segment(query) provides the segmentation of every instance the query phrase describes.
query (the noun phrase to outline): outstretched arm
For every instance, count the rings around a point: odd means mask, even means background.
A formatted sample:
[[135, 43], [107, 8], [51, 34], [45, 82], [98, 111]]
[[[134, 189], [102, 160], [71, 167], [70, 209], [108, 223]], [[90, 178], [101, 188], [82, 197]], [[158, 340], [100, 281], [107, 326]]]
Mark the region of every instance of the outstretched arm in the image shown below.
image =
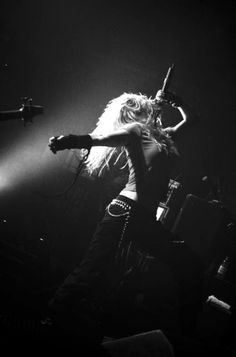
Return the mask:
[[69, 149], [82, 149], [82, 148], [90, 150], [91, 146], [108, 146], [112, 147], [121, 146], [125, 146], [129, 144], [131, 140], [136, 140], [134, 139], [140, 136], [139, 130], [136, 124], [125, 125], [124, 129], [117, 130], [112, 133], [108, 135], [100, 135], [93, 133], [85, 135], [76, 135], [70, 134], [65, 136], [63, 135], [52, 137], [49, 140], [49, 146], [52, 152], [55, 153], [62, 150]]

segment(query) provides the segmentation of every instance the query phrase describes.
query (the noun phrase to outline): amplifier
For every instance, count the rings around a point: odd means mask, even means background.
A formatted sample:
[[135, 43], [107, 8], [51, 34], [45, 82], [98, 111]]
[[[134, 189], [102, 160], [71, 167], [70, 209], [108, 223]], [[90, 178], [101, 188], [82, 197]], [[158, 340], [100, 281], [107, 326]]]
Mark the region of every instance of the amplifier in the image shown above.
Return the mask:
[[108, 352], [109, 356], [116, 357], [120, 356], [127, 357], [135, 356], [138, 357], [158, 357], [156, 356], [165, 357], [173, 357], [174, 355], [173, 348], [168, 339], [161, 330], [154, 330], [146, 332], [118, 339], [115, 339], [111, 341], [105, 342], [103, 344], [104, 349]]
[[220, 204], [202, 199], [192, 194], [188, 194], [178, 214], [172, 229], [172, 232], [178, 236], [198, 255], [202, 262], [208, 265], [211, 259], [211, 247], [214, 242], [214, 239], [218, 231], [223, 220], [224, 214]]

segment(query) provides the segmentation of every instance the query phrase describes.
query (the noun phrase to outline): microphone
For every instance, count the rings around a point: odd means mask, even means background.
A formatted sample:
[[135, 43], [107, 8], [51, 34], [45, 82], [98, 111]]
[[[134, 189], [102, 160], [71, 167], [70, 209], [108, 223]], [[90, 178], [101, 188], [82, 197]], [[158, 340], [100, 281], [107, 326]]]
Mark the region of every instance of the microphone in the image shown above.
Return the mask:
[[[168, 69], [167, 73], [164, 79], [163, 84], [161, 89], [163, 92], [168, 90], [168, 89], [170, 85], [171, 80], [173, 76], [174, 70], [174, 64], [172, 64]], [[156, 93], [155, 100], [156, 101], [157, 101], [158, 108], [156, 111], [156, 124], [159, 120], [160, 125], [161, 123], [162, 125], [161, 121], [163, 102], [161, 99], [157, 100], [157, 95], [159, 91]]]
[[163, 84], [161, 90], [164, 91], [168, 91], [170, 84], [171, 81], [173, 76], [174, 70], [174, 64], [172, 64], [169, 68], [166, 75], [165, 80], [164, 78]]

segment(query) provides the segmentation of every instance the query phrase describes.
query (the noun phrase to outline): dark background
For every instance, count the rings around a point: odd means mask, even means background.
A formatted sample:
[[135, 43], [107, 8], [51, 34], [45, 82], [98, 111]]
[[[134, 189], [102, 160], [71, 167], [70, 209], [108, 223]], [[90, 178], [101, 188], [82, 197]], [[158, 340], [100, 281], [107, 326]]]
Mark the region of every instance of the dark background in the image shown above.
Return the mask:
[[[179, 161], [174, 178], [181, 182], [184, 195], [190, 193], [205, 198], [208, 189], [202, 181], [203, 176], [216, 176], [221, 178], [224, 204], [234, 217], [236, 212], [234, 123], [235, 119], [234, 83], [235, 79], [234, 32], [235, 16], [232, 1], [217, 2], [197, 1], [113, 2], [90, 1], [9, 1], [2, 4], [0, 17], [1, 35], [0, 40], [1, 50], [0, 69], [1, 111], [21, 108], [21, 97], [28, 96], [33, 97], [33, 104], [43, 105], [44, 114], [35, 117], [32, 124], [17, 120], [2, 121], [0, 131], [0, 214], [2, 239], [35, 255], [46, 254], [49, 264], [49, 271], [58, 271], [59, 275], [67, 273], [83, 255], [99, 215], [100, 200], [105, 187], [100, 183], [82, 176], [67, 194], [53, 197], [67, 188], [74, 179], [76, 163], [74, 154], [65, 151], [54, 155], [48, 149], [48, 138], [54, 135], [70, 133], [86, 133], [93, 129], [98, 117], [109, 100], [125, 92], [140, 92], [152, 97], [161, 86], [169, 66], [174, 62], [175, 70], [170, 89], [174, 91], [193, 107], [200, 118], [200, 122], [189, 135], [183, 138], [179, 145], [182, 155]], [[164, 124], [169, 125], [180, 118], [174, 109], [165, 109]]]

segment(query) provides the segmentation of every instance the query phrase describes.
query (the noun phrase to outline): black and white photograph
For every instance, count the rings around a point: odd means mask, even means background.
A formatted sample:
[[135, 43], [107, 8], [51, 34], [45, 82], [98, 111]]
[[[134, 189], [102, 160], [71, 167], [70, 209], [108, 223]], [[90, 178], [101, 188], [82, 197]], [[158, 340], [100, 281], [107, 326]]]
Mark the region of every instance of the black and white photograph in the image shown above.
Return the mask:
[[0, 341], [6, 355], [17, 352], [29, 357], [38, 353], [53, 356], [60, 352], [68, 356], [141, 357], [209, 357], [219, 355], [229, 357], [235, 355], [236, 259], [236, 239], [235, 82], [235, 17], [234, 2], [171, 0], [153, 1], [9, 0], [1, 2], [0, 21], [0, 265]]

